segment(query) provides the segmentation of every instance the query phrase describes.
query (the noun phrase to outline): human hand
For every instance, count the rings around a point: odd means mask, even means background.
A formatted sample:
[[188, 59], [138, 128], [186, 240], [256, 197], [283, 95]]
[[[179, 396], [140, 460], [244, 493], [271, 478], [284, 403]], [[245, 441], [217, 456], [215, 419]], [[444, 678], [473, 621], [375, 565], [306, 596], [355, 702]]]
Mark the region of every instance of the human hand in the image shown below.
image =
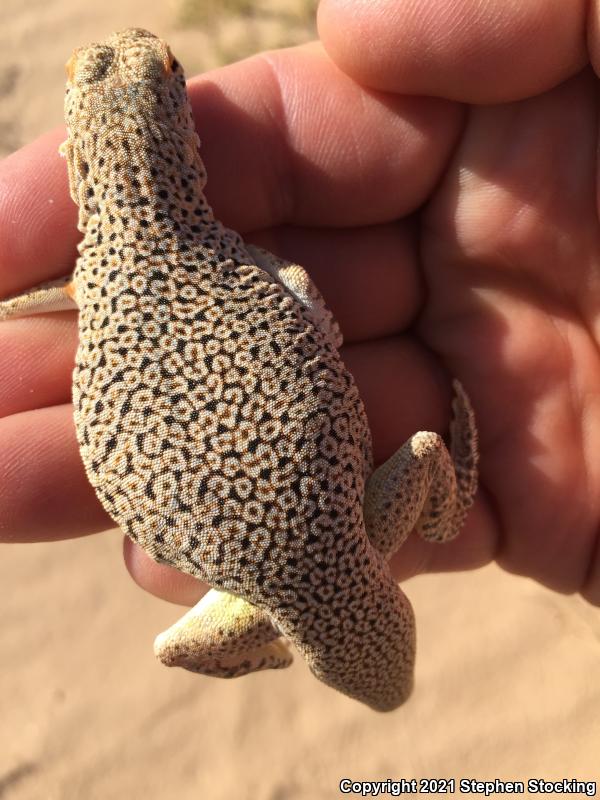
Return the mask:
[[[564, 591], [580, 591], [600, 603], [600, 564], [594, 558], [599, 483], [594, 464], [594, 386], [598, 369], [594, 338], [596, 129], [595, 78], [585, 71], [584, 9], [541, 0], [513, 10], [497, 0], [473, 16], [472, 4], [429, 0], [416, 9], [391, 2], [363, 3], [328, 0], [320, 5], [320, 26], [324, 43], [340, 70], [318, 45], [262, 55], [189, 82], [209, 177], [207, 193], [218, 217], [251, 239], [307, 266], [340, 322], [347, 341], [342, 355], [356, 377], [368, 410], [378, 462], [385, 459], [416, 429], [443, 430], [449, 418], [449, 375], [460, 377], [473, 400], [481, 436], [482, 491], [464, 532], [452, 543], [440, 547], [410, 538], [393, 562], [400, 577], [424, 570], [468, 568], [498, 557], [503, 565]], [[86, 480], [76, 444], [69, 403], [72, 361], [77, 338], [73, 314], [10, 321], [0, 327], [0, 518], [5, 539], [63, 538], [101, 530], [111, 525]], [[65, 165], [56, 155], [61, 132], [40, 139], [0, 164], [0, 294], [4, 295], [71, 270], [75, 259], [76, 209], [68, 197]], [[196, 581], [154, 564], [137, 548], [127, 545], [128, 568], [142, 586], [171, 600], [194, 603], [201, 590]], [[466, 109], [462, 102], [518, 100], [513, 104]]]
[[[480, 430], [482, 514], [453, 548], [427, 549], [425, 567], [455, 563], [478, 535], [503, 566], [562, 591], [580, 591], [593, 602], [600, 603], [600, 552], [598, 535], [600, 475], [596, 450], [600, 437], [599, 285], [600, 281], [597, 190], [598, 90], [596, 72], [600, 64], [599, 5], [538, 0], [524, 4], [488, 0], [475, 8], [468, 0], [398, 4], [388, 0], [365, 4], [354, 0], [324, 0], [320, 9], [320, 31], [325, 47], [341, 69], [361, 84], [396, 95], [419, 94], [452, 100], [436, 138], [453, 148], [435, 179], [425, 207], [417, 211], [418, 234], [412, 262], [422, 269], [423, 305], [415, 327], [425, 366], [427, 350], [448, 373], [460, 376], [472, 398]], [[489, 104], [464, 108], [461, 131], [450, 129], [461, 103]], [[409, 545], [424, 552], [423, 545], [415, 540]]]

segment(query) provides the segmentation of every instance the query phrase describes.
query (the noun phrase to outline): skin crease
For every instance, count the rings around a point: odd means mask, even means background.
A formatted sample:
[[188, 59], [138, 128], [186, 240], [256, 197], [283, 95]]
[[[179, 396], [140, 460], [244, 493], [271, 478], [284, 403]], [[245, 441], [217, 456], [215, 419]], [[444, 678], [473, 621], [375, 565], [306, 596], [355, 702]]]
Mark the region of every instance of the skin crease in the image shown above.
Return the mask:
[[[209, 178], [206, 192], [217, 216], [249, 238], [305, 265], [341, 323], [346, 340], [342, 356], [357, 378], [373, 431], [376, 459], [381, 462], [417, 429], [446, 430], [449, 413], [449, 376], [457, 375], [471, 395], [481, 436], [481, 489], [465, 529], [453, 543], [437, 547], [412, 536], [393, 561], [399, 579], [424, 571], [474, 568], [496, 558], [503, 567], [563, 592], [579, 592], [600, 606], [600, 552], [598, 530], [600, 499], [600, 316], [600, 279], [596, 159], [600, 13], [596, 4], [555, 0], [486, 0], [473, 16], [468, 0], [432, 0], [395, 4], [390, 0], [325, 0], [318, 11], [322, 44], [260, 55], [189, 82]], [[75, 345], [74, 314], [8, 322], [0, 327], [0, 529], [3, 540], [57, 539], [96, 532], [111, 526], [84, 477], [70, 414], [70, 372]], [[0, 294], [5, 295], [72, 269], [77, 239], [76, 210], [68, 196], [65, 164], [55, 152], [65, 133], [53, 131], [0, 163]], [[157, 565], [127, 541], [126, 562], [135, 580], [146, 589], [171, 601], [194, 604], [203, 590], [194, 580]]]

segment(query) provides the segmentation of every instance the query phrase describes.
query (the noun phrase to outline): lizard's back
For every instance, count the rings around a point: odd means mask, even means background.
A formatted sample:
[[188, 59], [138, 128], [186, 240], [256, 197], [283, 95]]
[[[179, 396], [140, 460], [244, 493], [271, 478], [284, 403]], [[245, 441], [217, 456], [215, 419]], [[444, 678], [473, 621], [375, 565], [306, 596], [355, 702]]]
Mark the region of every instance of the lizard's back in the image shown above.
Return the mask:
[[164, 43], [142, 30], [116, 34], [104, 43], [76, 51], [65, 104], [69, 135], [65, 146], [72, 194], [79, 206], [83, 240], [75, 275], [80, 337], [74, 380], [75, 423], [87, 475], [110, 516], [153, 557], [267, 609], [280, 629], [292, 637], [320, 678], [380, 708], [394, 708], [410, 690], [414, 650], [412, 612], [392, 579], [385, 561], [367, 539], [363, 518], [364, 484], [371, 470], [371, 439], [359, 394], [333, 343], [298, 299], [253, 260], [239, 237], [215, 221], [202, 193], [205, 178], [181, 69]]
[[298, 302], [258, 267], [229, 260], [214, 265], [214, 259], [195, 258], [205, 247], [200, 242], [198, 251], [192, 246], [190, 259], [176, 252], [155, 264], [126, 257], [112, 280], [101, 272], [91, 282], [84, 254], [77, 275], [79, 297], [83, 298], [75, 376], [77, 430], [93, 485], [113, 518], [154, 557], [222, 588], [239, 592], [255, 602], [274, 595], [277, 582], [288, 589], [319, 562], [319, 552], [340, 555], [353, 541], [361, 516], [370, 441], [355, 385], [332, 346], [305, 316]]

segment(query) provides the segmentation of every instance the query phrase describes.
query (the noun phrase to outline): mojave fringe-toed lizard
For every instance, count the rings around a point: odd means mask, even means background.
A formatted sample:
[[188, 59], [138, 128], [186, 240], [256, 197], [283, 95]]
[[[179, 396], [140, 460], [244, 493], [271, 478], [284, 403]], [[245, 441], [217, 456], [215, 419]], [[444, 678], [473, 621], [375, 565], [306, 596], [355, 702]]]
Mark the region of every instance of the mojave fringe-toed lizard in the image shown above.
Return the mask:
[[69, 62], [65, 106], [68, 136], [60, 151], [66, 156], [72, 198], [79, 205], [80, 254], [72, 277], [51, 282], [0, 303], [0, 319], [75, 307], [79, 308], [79, 341], [73, 380], [74, 419], [84, 467], [99, 499], [114, 521], [152, 557], [214, 586], [201, 601], [155, 641], [155, 651], [164, 663], [223, 678], [290, 665], [292, 656], [282, 637], [291, 640], [320, 680], [378, 710], [393, 710], [410, 695], [413, 677], [415, 637], [412, 607], [390, 574], [388, 561], [414, 527], [427, 540], [444, 542], [458, 534], [477, 487], [477, 435], [470, 403], [460, 384], [455, 380], [450, 453], [438, 433], [417, 432], [385, 463], [373, 471], [370, 431], [358, 391], [338, 352], [342, 339], [339, 328], [304, 269], [249, 244], [215, 220], [202, 192], [206, 181], [182, 70], [163, 41], [143, 30], [132, 28], [75, 51]]

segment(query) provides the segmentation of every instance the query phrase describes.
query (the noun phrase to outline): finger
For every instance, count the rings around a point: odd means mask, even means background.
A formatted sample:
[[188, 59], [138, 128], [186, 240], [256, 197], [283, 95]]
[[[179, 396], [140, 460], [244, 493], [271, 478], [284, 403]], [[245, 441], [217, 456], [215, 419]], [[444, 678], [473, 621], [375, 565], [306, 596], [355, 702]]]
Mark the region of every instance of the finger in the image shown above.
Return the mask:
[[77, 345], [77, 331], [74, 315], [61, 313], [43, 316], [5, 321], [0, 327], [0, 418], [30, 410], [66, 403], [70, 401], [74, 355]]
[[64, 160], [58, 154], [58, 146], [65, 136], [63, 130], [55, 130], [43, 136], [0, 162], [0, 285], [0, 297], [6, 296], [43, 281], [66, 274], [73, 268], [76, 256], [76, 243], [81, 237], [76, 228], [77, 210], [68, 193], [67, 169]]
[[365, 225], [398, 218], [419, 207], [435, 185], [459, 132], [463, 112], [454, 104], [434, 99], [402, 97], [366, 91], [335, 67], [319, 45], [306, 46], [267, 53], [229, 66], [190, 81], [189, 90], [209, 177], [207, 192], [218, 217], [241, 232], [283, 223], [329, 226]]
[[392, 224], [346, 229], [326, 229], [282, 226], [259, 232], [251, 237], [252, 241], [281, 256], [304, 266], [322, 293], [328, 306], [339, 323], [346, 343], [388, 336], [402, 331], [414, 318], [421, 304], [423, 295], [419, 273], [414, 225], [407, 221]]
[[416, 430], [446, 431], [450, 417], [451, 403], [450, 379], [444, 372], [443, 368], [419, 342], [407, 335], [384, 338], [371, 342], [351, 344], [342, 348], [343, 359], [354, 377], [364, 403], [372, 435], [374, 456], [376, 464], [382, 463], [396, 451]]
[[340, 68], [359, 82], [380, 90], [429, 95], [474, 103], [503, 102], [523, 98], [549, 89], [581, 69], [588, 60], [585, 35], [587, 3], [583, 0], [529, 0], [525, 3], [491, 0], [475, 3], [470, 0], [426, 0], [404, 3], [388, 0], [371, 3], [360, 0], [321, 0], [318, 16], [319, 35], [327, 51]]
[[77, 445], [70, 404], [20, 413], [0, 420], [0, 541], [48, 541], [75, 537], [104, 530], [114, 525], [99, 503], [85, 474]]
[[123, 550], [125, 564], [132, 578], [140, 587], [156, 596], [174, 603], [191, 606], [195, 605], [203, 594], [208, 590], [208, 585], [174, 568], [153, 561], [142, 548], [127, 537], [124, 537]]

